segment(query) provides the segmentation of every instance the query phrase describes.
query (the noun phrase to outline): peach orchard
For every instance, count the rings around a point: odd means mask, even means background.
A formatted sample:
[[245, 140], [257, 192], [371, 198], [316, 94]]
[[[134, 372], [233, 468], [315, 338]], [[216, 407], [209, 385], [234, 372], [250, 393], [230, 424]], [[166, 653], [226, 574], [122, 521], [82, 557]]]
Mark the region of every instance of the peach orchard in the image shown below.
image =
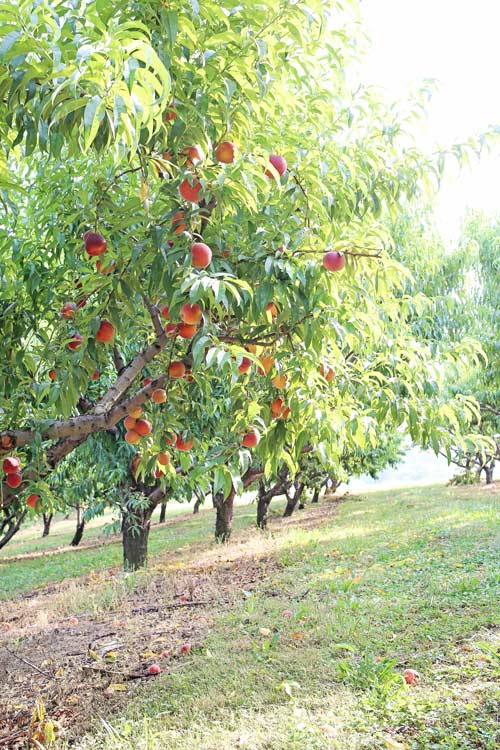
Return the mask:
[[425, 298], [403, 293], [407, 270], [391, 257], [392, 241], [386, 219], [420, 198], [423, 185], [438, 179], [438, 167], [413, 148], [406, 117], [356, 81], [356, 3], [274, 0], [251, 2], [173, 0], [169, 2], [79, 2], [0, 4], [5, 36], [0, 51], [0, 187], [3, 210], [0, 225], [0, 307], [3, 356], [0, 360], [0, 442], [3, 460], [1, 546], [27, 517], [62, 505], [56, 471], [90, 440], [94, 451], [81, 454], [90, 481], [96, 470], [109, 471], [124, 492], [122, 505], [125, 563], [132, 568], [145, 563], [151, 513], [180, 488], [213, 493], [219, 539], [229, 536], [234, 496], [257, 481], [274, 482], [284, 467], [293, 477], [304, 454], [335, 474], [345, 453], [373, 448], [384, 431], [405, 430], [416, 443], [440, 449], [465, 432], [476, 412], [473, 400], [456, 396], [447, 400], [440, 386], [444, 367], [460, 367], [472, 353], [463, 346], [440, 352], [440, 360], [413, 336], [407, 317], [425, 312]]

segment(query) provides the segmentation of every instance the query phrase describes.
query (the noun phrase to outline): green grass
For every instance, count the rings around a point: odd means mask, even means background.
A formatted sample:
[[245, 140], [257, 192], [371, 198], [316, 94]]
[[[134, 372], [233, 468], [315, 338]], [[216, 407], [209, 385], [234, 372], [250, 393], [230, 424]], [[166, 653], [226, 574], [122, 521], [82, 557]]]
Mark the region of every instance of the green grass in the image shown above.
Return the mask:
[[[30, 559], [0, 562], [0, 600], [11, 599], [49, 584], [80, 577], [91, 572], [99, 572], [122, 564], [122, 549], [120, 538], [113, 542], [97, 547]], [[174, 525], [153, 526], [150, 533], [149, 551], [152, 558], [158, 552], [171, 550], [200, 541], [210, 540], [213, 535], [214, 519], [212, 513], [201, 512], [196, 516], [184, 518]], [[43, 541], [33, 534], [33, 529], [28, 529], [27, 537], [6, 547], [12, 556], [60, 547], [69, 542], [73, 533], [57, 533]], [[235, 528], [245, 528], [253, 524], [255, 515], [254, 506], [240, 506], [235, 508]], [[99, 536], [105, 541], [102, 526], [90, 529], [94, 534], [85, 534], [85, 540]], [[186, 506], [178, 505], [172, 507], [171, 516], [186, 512]]]
[[[484, 491], [433, 487], [369, 494], [360, 501], [352, 497], [341, 505], [339, 516], [313, 528], [290, 527], [276, 538], [276, 555], [282, 566], [252, 594], [218, 616], [203, 650], [182, 669], [139, 688], [121, 714], [105, 718], [105, 728], [73, 745], [80, 750], [351, 750], [375, 750], [399, 746], [413, 750], [492, 750], [500, 745], [498, 710], [500, 695], [499, 585], [500, 525], [497, 497]], [[184, 525], [175, 543], [187, 543], [208, 533], [207, 519]], [[410, 665], [422, 674], [422, 685], [413, 689], [403, 683], [402, 670]], [[154, 536], [153, 549], [174, 542], [172, 530]], [[243, 509], [237, 523], [248, 524], [254, 512]], [[292, 617], [281, 614], [291, 608]]]

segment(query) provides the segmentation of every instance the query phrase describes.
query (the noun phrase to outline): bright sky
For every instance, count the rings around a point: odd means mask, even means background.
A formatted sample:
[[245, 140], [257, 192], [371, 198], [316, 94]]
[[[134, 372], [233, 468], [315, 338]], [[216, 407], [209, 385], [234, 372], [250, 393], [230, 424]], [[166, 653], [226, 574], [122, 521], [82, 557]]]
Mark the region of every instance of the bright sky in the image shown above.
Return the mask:
[[[434, 96], [429, 108], [428, 133], [422, 134], [426, 144], [429, 136], [441, 145], [446, 145], [486, 129], [490, 125], [500, 123], [500, 0], [361, 0], [362, 13], [372, 44], [364, 80], [384, 87], [392, 97], [403, 97], [424, 78], [439, 79], [439, 91]], [[500, 143], [497, 156], [484, 156], [481, 161], [444, 186], [439, 199], [438, 214], [443, 235], [451, 241], [458, 236], [460, 221], [466, 207], [481, 208], [487, 211], [500, 211]]]

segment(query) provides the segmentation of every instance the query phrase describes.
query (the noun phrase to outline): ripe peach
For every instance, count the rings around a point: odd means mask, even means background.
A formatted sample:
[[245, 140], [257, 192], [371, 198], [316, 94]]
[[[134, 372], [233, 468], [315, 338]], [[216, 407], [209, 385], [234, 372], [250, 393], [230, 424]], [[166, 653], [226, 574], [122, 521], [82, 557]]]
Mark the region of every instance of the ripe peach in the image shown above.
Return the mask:
[[68, 348], [72, 350], [76, 350], [82, 345], [83, 341], [83, 337], [77, 332], [75, 332], [72, 337], [68, 343]]
[[176, 441], [177, 437], [175, 433], [172, 432], [165, 436], [165, 441], [167, 445], [174, 445]]
[[222, 163], [228, 164], [234, 162], [236, 150], [236, 147], [234, 143], [229, 141], [222, 141], [217, 147], [215, 151], [215, 155], [218, 161]]
[[168, 323], [165, 327], [165, 331], [168, 337], [175, 338], [178, 334], [178, 328], [177, 324], [173, 323]]
[[179, 451], [187, 452], [188, 451], [192, 448], [193, 444], [193, 440], [194, 439], [190, 438], [184, 441], [180, 436], [178, 436], [175, 443], [176, 447]]
[[152, 675], [156, 675], [161, 673], [161, 669], [159, 665], [155, 664], [151, 664], [148, 669], [148, 674]]
[[259, 373], [263, 375], [267, 375], [273, 367], [275, 363], [274, 359], [271, 355], [267, 355], [260, 358], [261, 363], [261, 367], [259, 367]]
[[258, 432], [253, 429], [244, 435], [242, 440], [242, 444], [244, 447], [251, 448], [255, 447], [258, 443], [260, 438]]
[[273, 319], [277, 317], [278, 315], [278, 310], [274, 302], [271, 302], [266, 305], [265, 310], [270, 313]]
[[107, 243], [103, 236], [99, 233], [88, 231], [83, 235], [83, 239], [85, 244], [85, 248], [89, 256], [97, 256], [102, 255], [105, 251], [107, 247]]
[[175, 101], [174, 101], [170, 104], [169, 108], [165, 114], [165, 120], [170, 122], [171, 121], [175, 120], [177, 118], [176, 105]]
[[170, 311], [168, 306], [166, 305], [165, 305], [160, 308], [160, 313], [163, 318], [168, 320], [169, 318]]
[[184, 155], [188, 157], [186, 162], [188, 166], [192, 166], [198, 162], [204, 160], [204, 155], [202, 150], [199, 145], [195, 145], [195, 146], [184, 148], [182, 152]]
[[187, 324], [194, 325], [198, 324], [202, 317], [202, 310], [200, 306], [196, 303], [192, 304], [186, 303], [181, 308], [180, 316], [183, 322]]
[[[275, 154], [271, 154], [269, 157], [269, 161], [270, 163], [278, 173], [281, 177], [287, 170], [287, 164], [285, 158], [279, 155]], [[274, 176], [272, 172], [268, 169], [266, 169], [265, 174], [269, 177], [273, 178]]]
[[152, 430], [152, 426], [148, 419], [138, 419], [134, 428], [135, 432], [137, 432], [140, 436], [144, 436], [150, 434]]
[[18, 472], [20, 468], [20, 460], [16, 457], [7, 457], [3, 460], [2, 465], [3, 472], [8, 475]]
[[185, 323], [181, 323], [178, 327], [180, 337], [186, 339], [190, 339], [194, 337], [196, 333], [197, 329], [197, 325], [190, 325]]
[[157, 460], [160, 465], [164, 466], [168, 465], [171, 459], [171, 457], [169, 453], [165, 451], [161, 451], [163, 452], [158, 453]]
[[95, 369], [91, 377], [91, 380], [94, 381], [98, 381], [100, 377], [100, 371], [97, 369]]
[[128, 430], [134, 430], [135, 428], [136, 423], [136, 419], [131, 416], [127, 416], [124, 420], [123, 424], [127, 431]]
[[184, 363], [180, 361], [175, 361], [170, 363], [169, 370], [169, 376], [172, 378], [180, 378], [185, 375], [186, 369]]
[[181, 196], [187, 201], [195, 203], [199, 203], [203, 197], [200, 194], [202, 187], [201, 183], [195, 178], [192, 185], [186, 177], [181, 183], [179, 187], [179, 191]]
[[286, 387], [287, 381], [288, 379], [286, 374], [279, 374], [274, 377], [272, 381], [276, 388], [280, 389], [284, 389]]
[[334, 251], [330, 251], [325, 253], [323, 257], [323, 267], [329, 271], [340, 271], [345, 268], [346, 261], [345, 256], [338, 252]]
[[210, 263], [212, 259], [212, 252], [209, 246], [202, 242], [197, 242], [192, 245], [191, 249], [192, 259], [192, 265], [197, 268], [203, 268], [207, 267]]
[[326, 369], [324, 365], [320, 365], [320, 374], [328, 381], [326, 382], [331, 382], [335, 376], [335, 372], [332, 368], [328, 366]]
[[165, 474], [163, 470], [159, 468], [157, 468], [154, 473], [154, 477], [158, 479], [163, 477]]
[[141, 417], [142, 413], [142, 409], [140, 406], [136, 406], [129, 410], [129, 416], [135, 418], [133, 419], [137, 419]]
[[6, 482], [10, 487], [14, 489], [20, 486], [22, 482], [22, 475], [20, 472], [8, 473], [6, 477]]
[[66, 302], [63, 306], [61, 310], [61, 314], [62, 318], [67, 319], [74, 318], [77, 310], [77, 305], [73, 302]]
[[164, 658], [169, 658], [171, 656], [171, 652], [167, 650], [164, 650], [161, 655]]
[[48, 376], [49, 378], [54, 381], [57, 380], [57, 374], [56, 370], [52, 369], [50, 371], [49, 369]]
[[149, 386], [152, 382], [152, 378], [150, 377], [145, 377], [142, 381], [142, 386], [145, 387]]
[[11, 447], [12, 445], [12, 440], [9, 435], [5, 435], [0, 438], [0, 447], [3, 449], [7, 449]]
[[26, 500], [26, 504], [33, 509], [34, 509], [36, 505], [39, 500], [40, 499], [38, 495], [34, 494], [30, 494]]
[[405, 669], [403, 674], [405, 681], [408, 685], [418, 685], [420, 681], [420, 674], [416, 670], [410, 669]]
[[288, 419], [291, 413], [291, 409], [288, 405], [283, 411], [281, 415], [281, 418], [284, 419]]
[[277, 417], [281, 415], [283, 411], [284, 405], [283, 400], [280, 398], [276, 398], [271, 404], [271, 412], [274, 417]]
[[96, 334], [96, 341], [103, 343], [109, 343], [113, 340], [115, 333], [114, 327], [111, 322], [103, 318], [100, 323], [99, 328]]
[[152, 392], [151, 397], [154, 402], [158, 404], [160, 404], [166, 402], [167, 398], [167, 394], [165, 390], [161, 388], [157, 388]]
[[185, 654], [190, 652], [191, 650], [191, 645], [189, 644], [184, 644], [181, 648], [181, 652]]
[[125, 434], [125, 440], [130, 444], [135, 444], [139, 441], [141, 436], [134, 430], [128, 430]]
[[171, 223], [175, 234], [180, 234], [186, 230], [187, 226], [184, 219], [184, 211], [177, 211], [172, 218], [172, 222]]
[[138, 469], [141, 459], [141, 454], [137, 453], [134, 457], [131, 464], [131, 474], [135, 479]]
[[252, 363], [252, 362], [249, 358], [245, 357], [243, 357], [241, 362], [239, 366], [238, 367], [238, 372], [239, 374], [243, 374], [247, 372], [251, 369]]

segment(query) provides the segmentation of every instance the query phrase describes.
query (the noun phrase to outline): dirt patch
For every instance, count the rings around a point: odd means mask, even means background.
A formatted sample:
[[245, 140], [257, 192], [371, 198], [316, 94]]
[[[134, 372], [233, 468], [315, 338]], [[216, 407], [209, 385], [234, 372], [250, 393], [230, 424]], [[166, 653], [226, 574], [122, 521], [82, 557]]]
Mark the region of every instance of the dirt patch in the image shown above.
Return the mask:
[[[284, 522], [273, 518], [268, 533], [245, 532], [238, 534], [227, 546], [198, 545], [193, 560], [193, 549], [170, 553], [155, 558], [155, 564], [146, 572], [127, 576], [113, 569], [72, 581], [50, 586], [19, 602], [4, 602], [0, 622], [0, 747], [15, 750], [25, 747], [34, 707], [38, 698], [42, 700], [49, 717], [59, 723], [65, 740], [69, 742], [90, 727], [96, 715], [106, 715], [131, 696], [143, 681], [155, 678], [148, 674], [149, 665], [157, 663], [164, 673], [184, 668], [200, 650], [217, 614], [241, 600], [280, 567], [273, 554], [279, 546], [277, 538], [286, 536], [286, 529], [292, 525], [311, 526], [322, 524], [335, 513], [337, 502], [329, 501], [300, 512]], [[182, 647], [190, 645], [189, 653]]]

